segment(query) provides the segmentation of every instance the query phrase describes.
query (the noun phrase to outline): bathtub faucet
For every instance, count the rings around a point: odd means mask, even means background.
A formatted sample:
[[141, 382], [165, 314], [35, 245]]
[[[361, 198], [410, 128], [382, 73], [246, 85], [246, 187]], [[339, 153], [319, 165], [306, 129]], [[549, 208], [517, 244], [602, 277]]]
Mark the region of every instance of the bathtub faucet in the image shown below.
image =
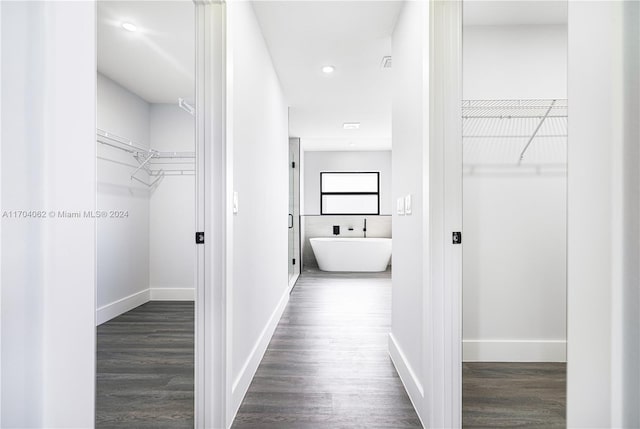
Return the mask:
[[364, 226], [363, 228], [364, 238], [366, 238], [367, 224], [367, 220], [368, 219], [364, 218]]

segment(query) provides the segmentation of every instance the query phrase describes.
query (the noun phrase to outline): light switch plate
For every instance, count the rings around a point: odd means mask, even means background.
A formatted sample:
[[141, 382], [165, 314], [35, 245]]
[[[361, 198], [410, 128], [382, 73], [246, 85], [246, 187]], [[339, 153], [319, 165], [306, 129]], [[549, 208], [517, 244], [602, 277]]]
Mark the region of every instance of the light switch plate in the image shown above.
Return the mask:
[[411, 215], [412, 213], [412, 197], [410, 193], [409, 195], [405, 196], [404, 201], [404, 211], [406, 215]]
[[401, 197], [397, 199], [397, 214], [402, 216], [403, 215], [405, 214], [405, 209], [404, 207], [405, 203], [404, 198]]
[[238, 192], [234, 191], [233, 196], [233, 213], [236, 214], [238, 213]]

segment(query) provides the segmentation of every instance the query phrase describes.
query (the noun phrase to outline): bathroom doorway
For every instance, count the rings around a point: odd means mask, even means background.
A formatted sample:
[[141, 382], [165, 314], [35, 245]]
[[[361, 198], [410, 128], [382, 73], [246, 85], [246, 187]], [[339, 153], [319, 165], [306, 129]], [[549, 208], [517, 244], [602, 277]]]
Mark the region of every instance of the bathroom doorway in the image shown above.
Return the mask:
[[193, 2], [101, 1], [97, 3], [97, 209], [107, 216], [97, 220], [97, 273], [96, 286], [97, 304], [96, 427], [153, 427], [194, 428], [194, 377], [196, 270], [196, 245], [203, 237], [194, 236], [196, 212], [195, 83], [195, 12]]
[[567, 149], [568, 102], [567, 97], [567, 2], [520, 3], [522, 2], [465, 2], [463, 17], [463, 97], [462, 108], [463, 138], [463, 355], [463, 427], [566, 427], [566, 395]]

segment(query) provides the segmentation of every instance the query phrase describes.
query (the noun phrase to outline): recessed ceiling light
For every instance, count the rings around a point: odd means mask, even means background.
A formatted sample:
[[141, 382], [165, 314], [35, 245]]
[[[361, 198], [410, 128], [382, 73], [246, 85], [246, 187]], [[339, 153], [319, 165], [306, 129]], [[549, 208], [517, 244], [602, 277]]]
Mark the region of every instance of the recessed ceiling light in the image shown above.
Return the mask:
[[322, 67], [322, 72], [326, 74], [330, 74], [334, 72], [335, 71], [335, 67], [330, 65], [327, 65]]
[[345, 123], [343, 124], [343, 128], [346, 130], [350, 130], [359, 129], [360, 127], [360, 123], [358, 122], [353, 122], [349, 123]]
[[124, 29], [130, 32], [136, 32], [137, 30], [137, 26], [134, 24], [129, 22], [125, 22], [120, 25], [124, 28]]
[[351, 141], [347, 144], [351, 147], [355, 147], [355, 143]]

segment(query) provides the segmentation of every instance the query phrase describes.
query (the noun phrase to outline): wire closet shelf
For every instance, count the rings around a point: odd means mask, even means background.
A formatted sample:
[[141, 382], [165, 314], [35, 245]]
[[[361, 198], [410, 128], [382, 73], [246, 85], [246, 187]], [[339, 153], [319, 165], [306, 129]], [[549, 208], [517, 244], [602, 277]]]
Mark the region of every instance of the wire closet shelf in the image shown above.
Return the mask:
[[[160, 151], [150, 148], [146, 148], [128, 139], [101, 129], [96, 129], [97, 143], [117, 149], [131, 154], [136, 162], [135, 168], [131, 173], [130, 178], [147, 186], [151, 187], [158, 183], [164, 176], [174, 176], [195, 175], [195, 152], [174, 152]], [[142, 178], [138, 177], [143, 171], [153, 180], [149, 183]]]
[[465, 166], [472, 169], [478, 166], [489, 167], [507, 166], [542, 168], [566, 168], [568, 103], [566, 99], [524, 99], [520, 100], [465, 100], [462, 104], [463, 126], [463, 157]]

